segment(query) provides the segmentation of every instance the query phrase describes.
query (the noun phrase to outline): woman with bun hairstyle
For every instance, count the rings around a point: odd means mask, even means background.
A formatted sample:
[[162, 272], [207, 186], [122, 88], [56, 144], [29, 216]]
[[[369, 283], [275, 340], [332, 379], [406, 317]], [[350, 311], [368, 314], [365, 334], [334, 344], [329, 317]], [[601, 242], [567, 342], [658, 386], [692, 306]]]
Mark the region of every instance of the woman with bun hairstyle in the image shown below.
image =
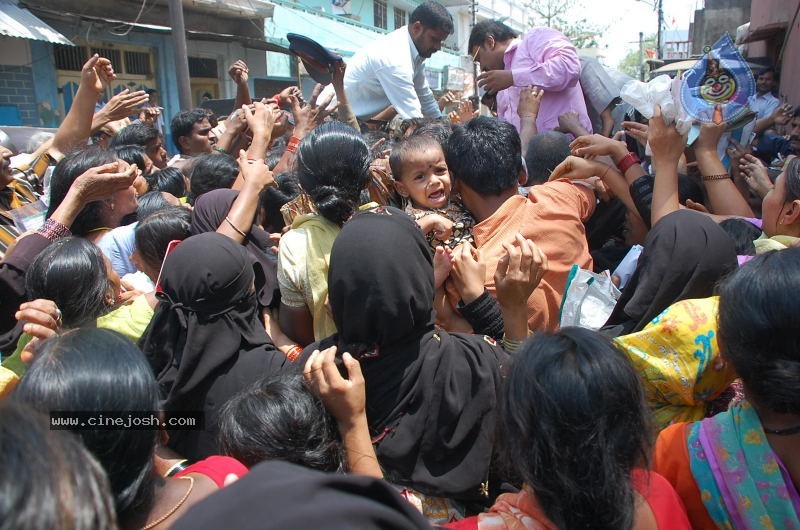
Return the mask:
[[797, 309], [797, 293], [800, 289], [800, 248], [790, 248], [765, 254], [746, 264], [732, 275], [720, 289], [718, 336], [721, 354], [741, 379], [744, 387], [745, 400], [730, 407], [727, 411], [698, 422], [674, 424], [660, 433], [654, 453], [654, 469], [672, 483], [684, 502], [693, 528], [697, 530], [724, 528], [800, 528], [800, 406], [800, 314]]
[[331, 248], [344, 223], [358, 210], [361, 192], [369, 182], [370, 176], [369, 166], [371, 159], [369, 148], [360, 133], [351, 127], [339, 122], [328, 122], [316, 128], [304, 138], [297, 150], [297, 172], [303, 192], [311, 202], [315, 212], [297, 217], [288, 232], [281, 238], [278, 259], [278, 281], [281, 293], [280, 326], [291, 339], [304, 346], [334, 334], [336, 328], [326, 308], [328, 271]]

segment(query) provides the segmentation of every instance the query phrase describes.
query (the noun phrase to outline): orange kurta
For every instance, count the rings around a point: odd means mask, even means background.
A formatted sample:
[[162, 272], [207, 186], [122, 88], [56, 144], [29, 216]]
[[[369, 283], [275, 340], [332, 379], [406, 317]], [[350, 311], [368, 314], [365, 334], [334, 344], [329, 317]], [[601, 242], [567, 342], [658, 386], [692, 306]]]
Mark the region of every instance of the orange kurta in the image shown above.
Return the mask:
[[567, 180], [559, 180], [531, 187], [527, 198], [519, 195], [507, 199], [496, 212], [473, 228], [474, 241], [487, 265], [485, 285], [491, 294], [495, 296], [494, 276], [498, 260], [504, 255], [503, 243], [512, 243], [517, 232], [537, 244], [547, 256], [549, 269], [528, 300], [528, 323], [531, 330], [554, 330], [558, 328], [560, 306], [568, 274], [573, 264], [590, 271], [593, 264], [586, 239], [584, 224], [595, 208], [585, 193]]
[[668, 480], [674, 487], [684, 504], [692, 526], [693, 530], [717, 530], [717, 526], [710, 517], [702, 501], [699, 489], [690, 469], [690, 459], [687, 444], [689, 423], [684, 422], [671, 425], [660, 432], [653, 453], [652, 469]]

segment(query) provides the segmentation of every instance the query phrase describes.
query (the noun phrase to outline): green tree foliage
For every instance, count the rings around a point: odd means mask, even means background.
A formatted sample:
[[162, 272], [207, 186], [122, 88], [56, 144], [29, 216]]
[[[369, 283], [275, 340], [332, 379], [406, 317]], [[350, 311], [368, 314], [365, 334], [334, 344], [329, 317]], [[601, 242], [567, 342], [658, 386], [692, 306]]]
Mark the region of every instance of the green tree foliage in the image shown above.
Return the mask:
[[[640, 70], [640, 60], [638, 47], [638, 43], [630, 43], [631, 50], [620, 62], [617, 67], [618, 70], [639, 80]], [[656, 39], [655, 35], [649, 35], [644, 38], [643, 43], [643, 48], [644, 50], [656, 48]], [[647, 54], [643, 52], [641, 60], [646, 61], [647, 57]], [[648, 73], [648, 68], [645, 64], [645, 80]]]
[[578, 49], [583, 48], [597, 46], [599, 37], [606, 28], [591, 23], [587, 18], [579, 16], [583, 1], [579, 0], [530, 0], [523, 5], [533, 14], [528, 22], [530, 26], [546, 26], [559, 30], [569, 38]]

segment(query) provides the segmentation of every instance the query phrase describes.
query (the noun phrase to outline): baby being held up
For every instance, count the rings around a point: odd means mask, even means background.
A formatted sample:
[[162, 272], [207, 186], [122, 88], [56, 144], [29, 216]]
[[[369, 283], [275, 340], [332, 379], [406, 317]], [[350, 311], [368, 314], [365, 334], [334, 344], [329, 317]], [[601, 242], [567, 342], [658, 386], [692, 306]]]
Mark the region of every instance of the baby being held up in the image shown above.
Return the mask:
[[397, 193], [404, 198], [404, 210], [415, 218], [425, 234], [432, 248], [443, 245], [451, 249], [463, 242], [471, 242], [474, 219], [459, 202], [451, 199], [451, 181], [443, 150], [437, 139], [427, 135], [413, 135], [393, 148], [389, 161]]

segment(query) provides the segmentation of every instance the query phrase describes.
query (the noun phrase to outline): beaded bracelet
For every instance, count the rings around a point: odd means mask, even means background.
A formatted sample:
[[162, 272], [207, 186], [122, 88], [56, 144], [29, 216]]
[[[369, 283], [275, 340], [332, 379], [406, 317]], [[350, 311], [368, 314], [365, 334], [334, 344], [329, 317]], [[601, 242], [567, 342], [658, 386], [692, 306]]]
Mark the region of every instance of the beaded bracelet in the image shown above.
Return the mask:
[[706, 181], [710, 181], [719, 180], [730, 179], [730, 175], [727, 173], [723, 173], [725, 174], [706, 175], [702, 176], [702, 180], [705, 182]]

